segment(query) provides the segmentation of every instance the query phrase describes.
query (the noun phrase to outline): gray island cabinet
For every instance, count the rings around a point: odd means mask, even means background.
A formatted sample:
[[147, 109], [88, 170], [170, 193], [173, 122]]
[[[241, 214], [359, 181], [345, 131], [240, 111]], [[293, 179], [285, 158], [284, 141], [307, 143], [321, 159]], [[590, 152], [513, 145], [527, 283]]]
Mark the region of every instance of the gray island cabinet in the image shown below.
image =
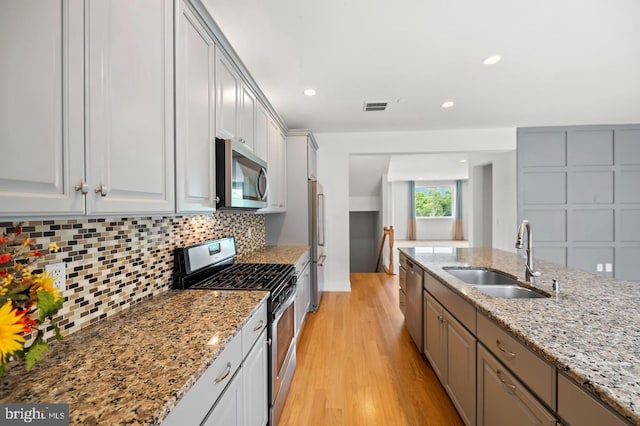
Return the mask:
[[[613, 425], [640, 424], [640, 375], [637, 371], [640, 362], [640, 321], [634, 314], [640, 307], [640, 291], [635, 284], [562, 267], [541, 260], [536, 267], [543, 273], [536, 283], [537, 289], [550, 297], [539, 298], [505, 298], [489, 296], [448, 273], [445, 267], [490, 269], [501, 271], [524, 283], [524, 260], [515, 254], [493, 249], [421, 248], [400, 248], [400, 263], [415, 262], [423, 271], [423, 352], [464, 421], [468, 425], [495, 425], [528, 424]], [[561, 282], [561, 293], [553, 292], [551, 283], [555, 279]]]

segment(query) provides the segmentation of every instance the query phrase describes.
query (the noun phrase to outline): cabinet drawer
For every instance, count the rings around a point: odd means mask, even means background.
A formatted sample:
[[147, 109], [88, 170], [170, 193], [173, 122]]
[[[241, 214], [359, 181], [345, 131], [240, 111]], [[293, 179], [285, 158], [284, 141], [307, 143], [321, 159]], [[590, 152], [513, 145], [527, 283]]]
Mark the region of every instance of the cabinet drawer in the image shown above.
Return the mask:
[[514, 373], [550, 407], [555, 409], [556, 393], [556, 368], [547, 363], [504, 330], [484, 316], [479, 314], [477, 319], [478, 323], [477, 335], [480, 341], [508, 368]]
[[424, 289], [428, 291], [433, 297], [473, 334], [476, 334], [476, 311], [474, 307], [440, 282], [427, 272], [424, 272]]
[[477, 426], [512, 425], [541, 425], [554, 426], [558, 424], [555, 418], [516, 377], [509, 373], [498, 360], [489, 353], [483, 346], [479, 344], [478, 349], [477, 382]]
[[211, 365], [179, 402], [163, 423], [163, 426], [172, 425], [183, 426], [186, 418], [200, 424], [234, 376], [242, 361], [242, 338], [240, 332], [231, 340]]
[[402, 266], [400, 266], [399, 271], [399, 285], [403, 292], [406, 292], [406, 277], [407, 275], [406, 268]]
[[243, 327], [242, 330], [242, 358], [244, 359], [250, 351], [256, 341], [263, 331], [267, 324], [267, 305], [264, 301]]
[[598, 425], [608, 425], [612, 426], [629, 424], [594, 398], [576, 384], [562, 374], [558, 375], [558, 414], [571, 425], [585, 425], [589, 424]]

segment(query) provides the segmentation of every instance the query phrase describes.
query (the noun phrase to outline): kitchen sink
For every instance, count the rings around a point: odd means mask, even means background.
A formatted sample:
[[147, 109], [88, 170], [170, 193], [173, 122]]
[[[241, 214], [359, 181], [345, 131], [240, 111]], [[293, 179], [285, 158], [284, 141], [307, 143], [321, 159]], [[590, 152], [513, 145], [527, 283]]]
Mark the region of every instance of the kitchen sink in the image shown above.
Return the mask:
[[550, 296], [516, 285], [483, 285], [481, 286], [474, 286], [475, 289], [485, 294], [492, 296], [506, 298], [544, 298]]
[[465, 282], [466, 283], [478, 286], [484, 286], [488, 285], [497, 286], [502, 286], [507, 285], [516, 286], [520, 283], [516, 279], [506, 274], [493, 270], [478, 268], [445, 267], [442, 268], [448, 272], [448, 273]]

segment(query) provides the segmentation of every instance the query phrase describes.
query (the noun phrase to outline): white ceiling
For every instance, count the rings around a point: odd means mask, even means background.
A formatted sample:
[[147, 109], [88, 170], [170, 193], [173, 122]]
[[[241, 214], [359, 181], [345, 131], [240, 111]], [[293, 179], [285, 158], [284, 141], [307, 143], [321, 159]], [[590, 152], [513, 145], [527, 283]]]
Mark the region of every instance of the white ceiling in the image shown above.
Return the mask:
[[[640, 117], [640, 0], [484, 0], [321, 0], [202, 0], [272, 104], [290, 128], [309, 128], [317, 132], [404, 130], [536, 126], [545, 125], [638, 123]], [[364, 101], [390, 101], [389, 111], [366, 113], [361, 109]], [[480, 64], [484, 57], [499, 53], [504, 59], [496, 65], [488, 66]], [[316, 88], [317, 96], [310, 98], [301, 93], [308, 87]], [[446, 100], [456, 101], [453, 108], [445, 110], [439, 106]]]

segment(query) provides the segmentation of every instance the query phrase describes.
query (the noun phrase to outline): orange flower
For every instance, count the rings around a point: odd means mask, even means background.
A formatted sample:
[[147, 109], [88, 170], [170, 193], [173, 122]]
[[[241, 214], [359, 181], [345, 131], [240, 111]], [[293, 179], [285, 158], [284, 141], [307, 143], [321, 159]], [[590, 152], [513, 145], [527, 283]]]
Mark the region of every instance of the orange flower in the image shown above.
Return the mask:
[[11, 259], [11, 254], [7, 254], [9, 253], [5, 254], [0, 254], [0, 264], [3, 264], [9, 262]]
[[29, 311], [30, 311], [30, 307], [22, 310], [18, 309], [17, 314], [18, 316], [22, 316], [20, 320], [16, 322], [23, 325], [23, 333], [30, 333], [34, 330], [31, 328], [37, 326], [37, 321], [36, 321], [28, 315]]
[[0, 237], [0, 244], [3, 244], [7, 242], [8, 241], [8, 237]]

